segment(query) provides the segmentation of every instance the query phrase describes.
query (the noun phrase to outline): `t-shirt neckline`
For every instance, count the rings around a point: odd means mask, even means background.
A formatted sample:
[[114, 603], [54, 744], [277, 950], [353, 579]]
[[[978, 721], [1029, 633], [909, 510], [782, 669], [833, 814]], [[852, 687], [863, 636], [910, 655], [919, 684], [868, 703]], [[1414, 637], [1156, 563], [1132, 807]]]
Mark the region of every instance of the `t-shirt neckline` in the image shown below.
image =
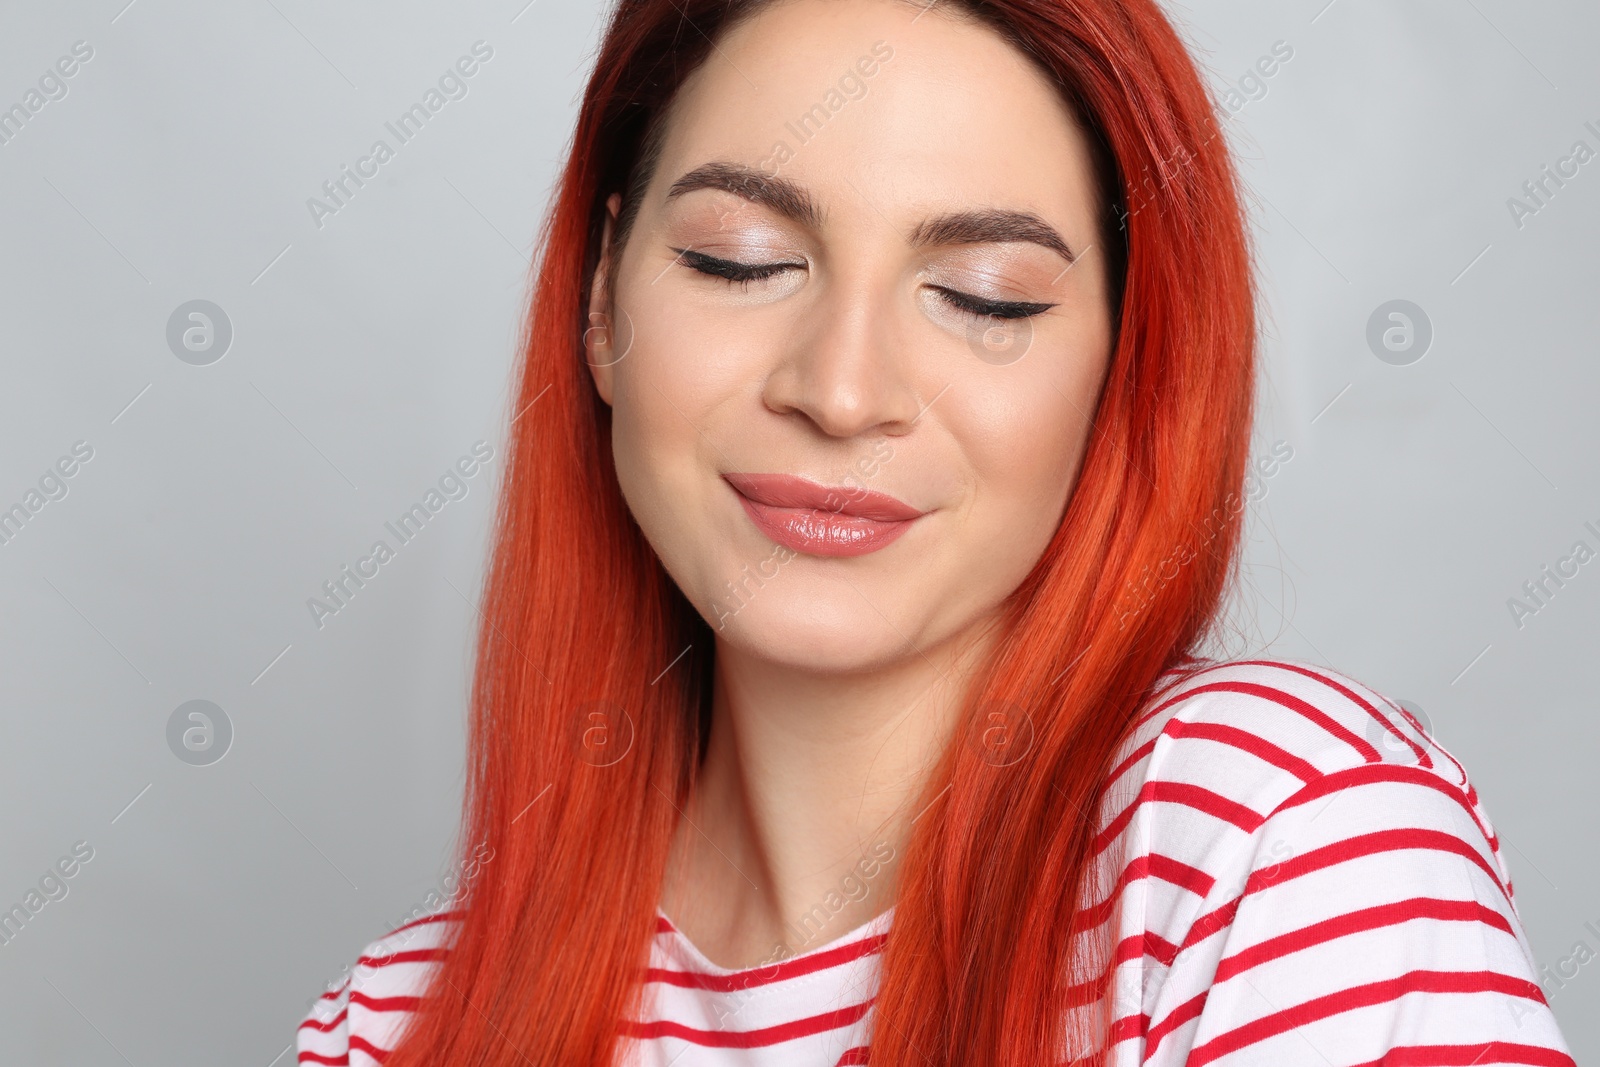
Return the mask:
[[862, 924], [832, 940], [814, 948], [767, 963], [741, 968], [726, 968], [711, 961], [664, 912], [658, 904], [656, 911], [658, 919], [664, 922], [669, 935], [680, 949], [692, 962], [696, 971], [724, 978], [736, 978], [749, 976], [768, 971], [779, 965], [788, 965], [854, 944], [886, 930], [891, 922], [894, 905]]

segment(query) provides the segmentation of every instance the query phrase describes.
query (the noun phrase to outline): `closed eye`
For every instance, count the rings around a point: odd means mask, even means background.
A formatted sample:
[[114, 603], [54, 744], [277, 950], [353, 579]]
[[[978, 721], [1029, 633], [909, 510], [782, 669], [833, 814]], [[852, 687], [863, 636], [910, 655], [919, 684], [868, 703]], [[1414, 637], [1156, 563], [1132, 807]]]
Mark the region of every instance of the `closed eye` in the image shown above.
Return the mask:
[[764, 280], [787, 271], [806, 268], [806, 263], [781, 262], [753, 264], [720, 258], [689, 249], [673, 249], [687, 266], [700, 273], [725, 279], [732, 283], [745, 283]]
[[1052, 303], [988, 300], [942, 286], [931, 284], [930, 288], [939, 293], [942, 299], [959, 310], [978, 316], [1003, 319], [1019, 319], [1039, 314], [1057, 305]]
[[[724, 279], [731, 283], [746, 284], [765, 280], [789, 271], [806, 269], [805, 262], [747, 263], [713, 256], [691, 249], [672, 249], [686, 265], [699, 273]], [[1052, 303], [989, 300], [943, 286], [928, 286], [939, 294], [943, 300], [960, 311], [980, 317], [1000, 319], [1020, 319], [1039, 314], [1057, 305]]]

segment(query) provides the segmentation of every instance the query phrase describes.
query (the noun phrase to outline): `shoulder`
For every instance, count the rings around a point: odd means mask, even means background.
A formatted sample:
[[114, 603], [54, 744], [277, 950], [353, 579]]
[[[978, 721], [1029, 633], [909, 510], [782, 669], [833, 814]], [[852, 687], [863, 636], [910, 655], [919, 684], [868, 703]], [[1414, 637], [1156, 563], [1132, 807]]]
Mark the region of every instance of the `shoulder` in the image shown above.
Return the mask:
[[1107, 785], [1100, 840], [1114, 882], [1119, 948], [1114, 1005], [1141, 1061], [1161, 1053], [1172, 1062], [1282, 1063], [1304, 1059], [1304, 1042], [1335, 1051], [1341, 1062], [1413, 1062], [1451, 1045], [1452, 1062], [1484, 1062], [1490, 1051], [1531, 1050], [1529, 1063], [1572, 1064], [1544, 997], [1494, 829], [1462, 765], [1401, 706], [1363, 683], [1326, 668], [1278, 659], [1192, 665], [1164, 678], [1133, 724]]
[[1277, 658], [1197, 664], [1166, 675], [1140, 714], [1129, 740], [1132, 748], [1157, 737], [1164, 737], [1164, 758], [1215, 757], [1214, 745], [1240, 746], [1301, 782], [1349, 767], [1384, 762], [1436, 770], [1459, 783], [1464, 776], [1459, 763], [1438, 747], [1413, 717], [1395, 701], [1351, 677], [1325, 667]]
[[[364, 948], [358, 957], [315, 1003], [297, 1030], [296, 1045], [299, 1063], [338, 1064], [382, 1061], [416, 1008], [438, 961], [447, 953], [447, 941], [459, 914], [447, 911], [429, 915], [399, 927]], [[350, 1058], [355, 1053], [365, 1054], [366, 1060]]]
[[1193, 665], [1165, 675], [1139, 713], [1118, 754], [1110, 784], [1124, 790], [1136, 783], [1187, 783], [1265, 814], [1299, 792], [1354, 769], [1381, 766], [1424, 772], [1448, 788], [1464, 793], [1472, 789], [1463, 766], [1398, 702], [1355, 679], [1328, 668], [1288, 660], [1258, 659]]
[[1345, 809], [1318, 826], [1319, 837], [1341, 826], [1354, 833], [1362, 826], [1356, 812], [1370, 804], [1398, 805], [1421, 820], [1445, 821], [1463, 838], [1481, 838], [1490, 876], [1506, 881], [1496, 835], [1464, 767], [1399, 703], [1354, 678], [1324, 667], [1286, 660], [1257, 659], [1193, 664], [1165, 676], [1143, 708], [1118, 753], [1108, 779], [1102, 821], [1103, 844], [1125, 837], [1123, 851], [1157, 851], [1209, 872], [1230, 855], [1243, 859], [1269, 822], [1280, 826], [1296, 811], [1318, 816], [1336, 795]]

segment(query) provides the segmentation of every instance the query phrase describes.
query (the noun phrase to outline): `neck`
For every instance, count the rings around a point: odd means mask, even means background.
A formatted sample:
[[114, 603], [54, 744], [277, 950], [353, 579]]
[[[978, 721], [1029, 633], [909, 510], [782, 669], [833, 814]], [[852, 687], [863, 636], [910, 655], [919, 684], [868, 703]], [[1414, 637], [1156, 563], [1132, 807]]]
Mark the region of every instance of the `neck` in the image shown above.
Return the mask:
[[661, 906], [675, 923], [714, 963], [734, 969], [769, 963], [834, 941], [891, 907], [902, 857], [919, 811], [912, 810], [955, 728], [975, 669], [992, 649], [994, 635], [985, 627], [869, 671], [844, 674], [815, 672], [751, 655], [718, 640], [708, 750], [676, 832]]

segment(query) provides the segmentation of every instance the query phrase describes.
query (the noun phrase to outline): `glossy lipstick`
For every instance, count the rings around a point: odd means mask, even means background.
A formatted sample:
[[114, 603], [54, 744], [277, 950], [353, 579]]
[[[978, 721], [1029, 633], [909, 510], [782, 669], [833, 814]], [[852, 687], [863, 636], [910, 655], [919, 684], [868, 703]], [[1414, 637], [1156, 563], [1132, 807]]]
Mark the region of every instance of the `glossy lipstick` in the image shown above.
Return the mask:
[[857, 488], [830, 488], [793, 475], [728, 473], [723, 476], [756, 526], [771, 540], [794, 551], [819, 556], [841, 557], [858, 556], [881, 549], [900, 537], [924, 513], [891, 496]]

